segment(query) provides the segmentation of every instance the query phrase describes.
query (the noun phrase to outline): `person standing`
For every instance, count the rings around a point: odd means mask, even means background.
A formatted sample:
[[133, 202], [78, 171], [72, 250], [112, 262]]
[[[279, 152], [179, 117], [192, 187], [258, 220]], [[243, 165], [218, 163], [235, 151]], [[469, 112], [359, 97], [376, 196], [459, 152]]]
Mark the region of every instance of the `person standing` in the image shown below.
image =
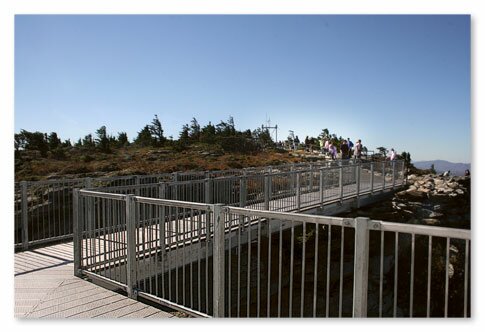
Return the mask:
[[349, 158], [351, 158], [353, 153], [354, 144], [353, 143], [350, 139], [349, 137], [347, 140], [348, 141], [349, 153]]
[[349, 157], [349, 147], [346, 140], [343, 140], [342, 144], [340, 146], [341, 154], [341, 158], [342, 160], [350, 158]]
[[360, 138], [355, 145], [354, 147], [355, 157], [357, 159], [361, 159], [362, 151], [362, 146]]
[[329, 152], [332, 159], [333, 160], [335, 160], [337, 155], [337, 150], [335, 146], [331, 143], [329, 143]]
[[297, 135], [294, 140], [294, 150], [296, 151], [298, 149], [300, 142], [299, 138], [298, 137]]
[[324, 148], [325, 152], [329, 152], [329, 150], [330, 142], [328, 138], [325, 138], [325, 143]]
[[397, 155], [396, 151], [392, 148], [391, 147], [390, 155], [389, 157], [390, 161], [394, 161], [396, 159]]

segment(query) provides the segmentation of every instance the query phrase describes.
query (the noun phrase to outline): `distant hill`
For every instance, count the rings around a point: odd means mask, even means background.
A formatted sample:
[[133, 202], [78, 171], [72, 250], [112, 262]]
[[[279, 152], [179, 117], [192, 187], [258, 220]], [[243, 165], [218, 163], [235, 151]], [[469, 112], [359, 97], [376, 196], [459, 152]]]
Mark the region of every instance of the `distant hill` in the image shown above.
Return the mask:
[[456, 176], [464, 175], [465, 170], [467, 169], [471, 170], [471, 163], [455, 163], [443, 160], [432, 160], [430, 161], [421, 161], [413, 162], [414, 166], [419, 169], [430, 169], [431, 165], [434, 164], [435, 169], [437, 173], [442, 173], [449, 170], [451, 171], [452, 175], [458, 175]]

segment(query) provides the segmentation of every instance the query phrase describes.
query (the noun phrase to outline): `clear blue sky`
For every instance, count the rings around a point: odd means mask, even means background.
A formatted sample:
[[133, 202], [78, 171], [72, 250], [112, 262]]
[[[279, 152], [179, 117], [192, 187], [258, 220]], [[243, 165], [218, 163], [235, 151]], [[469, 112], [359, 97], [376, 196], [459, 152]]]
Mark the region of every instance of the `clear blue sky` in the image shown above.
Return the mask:
[[183, 125], [195, 117], [201, 125], [234, 117], [237, 130], [256, 129], [270, 117], [272, 125], [278, 124], [278, 139], [285, 139], [291, 129], [301, 138], [319, 135], [323, 128], [354, 140], [360, 138], [370, 150], [380, 146], [410, 152], [413, 160], [443, 159], [455, 162], [471, 162], [470, 87], [470, 17], [466, 15], [419, 16], [395, 15], [369, 16], [362, 15], [220, 16], [161, 15], [141, 16], [17, 15], [15, 21], [15, 132], [25, 129], [30, 131], [57, 132], [62, 139], [76, 140], [104, 125], [111, 135], [126, 131], [130, 140], [158, 113], [166, 135], [177, 138]]

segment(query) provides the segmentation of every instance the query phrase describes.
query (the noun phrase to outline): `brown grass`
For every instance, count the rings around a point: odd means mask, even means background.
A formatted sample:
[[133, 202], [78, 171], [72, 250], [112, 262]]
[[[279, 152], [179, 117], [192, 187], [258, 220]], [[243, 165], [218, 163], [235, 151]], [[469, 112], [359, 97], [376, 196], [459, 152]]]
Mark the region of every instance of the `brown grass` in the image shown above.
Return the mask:
[[151, 174], [180, 171], [223, 170], [238, 168], [274, 165], [303, 161], [302, 157], [293, 156], [288, 153], [269, 151], [252, 154], [222, 153], [221, 151], [199, 146], [179, 153], [168, 148], [140, 148], [132, 147], [115, 150], [112, 154], [99, 153], [91, 151], [81, 151], [77, 149], [71, 149], [64, 160], [58, 160], [51, 158], [41, 158], [38, 154], [34, 155], [28, 151], [24, 151], [16, 161], [15, 174], [15, 181], [28, 180], [38, 180], [50, 178], [63, 178], [93, 176], [109, 176], [143, 174]]

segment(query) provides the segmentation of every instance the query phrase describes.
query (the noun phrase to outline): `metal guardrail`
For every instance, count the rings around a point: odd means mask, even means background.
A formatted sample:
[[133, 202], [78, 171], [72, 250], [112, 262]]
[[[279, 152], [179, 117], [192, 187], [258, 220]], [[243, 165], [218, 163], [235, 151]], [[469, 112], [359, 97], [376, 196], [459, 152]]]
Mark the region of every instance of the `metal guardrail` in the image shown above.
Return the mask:
[[128, 195], [76, 190], [74, 196], [74, 249], [75, 275], [97, 276], [124, 288], [131, 298], [142, 297], [202, 317], [470, 317], [470, 230], [393, 223], [362, 218], [350, 219], [251, 209], [229, 206], [177, 201]]
[[[282, 165], [278, 166], [203, 172], [180, 172], [149, 175], [120, 176], [114, 177], [82, 178], [54, 180], [30, 181], [23, 181], [15, 183], [14, 204], [14, 244], [17, 249], [26, 249], [31, 245], [43, 244], [60, 240], [72, 238], [73, 234], [72, 230], [73, 224], [72, 207], [73, 189], [124, 187], [133, 186], [134, 194], [148, 195], [149, 193], [137, 192], [135, 187], [148, 191], [151, 184], [157, 184], [163, 182], [191, 181], [209, 178], [218, 178], [223, 176], [246, 173], [250, 174], [267, 172], [271, 170], [285, 169], [289, 167], [308, 167], [309, 163]], [[323, 165], [328, 162], [320, 162], [315, 165]]]

